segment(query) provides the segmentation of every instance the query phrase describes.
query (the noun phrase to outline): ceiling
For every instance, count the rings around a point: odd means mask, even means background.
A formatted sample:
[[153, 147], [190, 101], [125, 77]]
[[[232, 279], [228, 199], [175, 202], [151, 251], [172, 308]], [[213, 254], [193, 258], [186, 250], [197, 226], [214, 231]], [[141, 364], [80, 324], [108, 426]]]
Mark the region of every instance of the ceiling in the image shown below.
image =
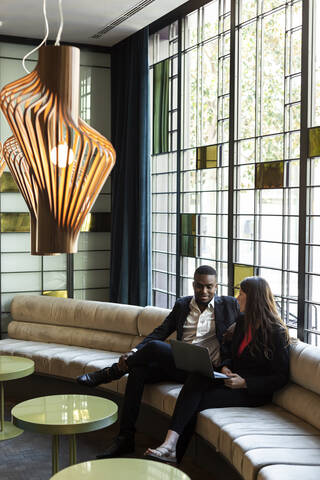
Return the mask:
[[[186, 2], [185, 0], [63, 0], [64, 26], [61, 41], [66, 42], [89, 44], [110, 47]], [[0, 0], [0, 35], [6, 35], [41, 39], [44, 35], [43, 0]], [[54, 40], [58, 31], [59, 21], [58, 0], [47, 0], [47, 15], [50, 29], [49, 39]], [[99, 38], [91, 38], [99, 33]], [[106, 34], [100, 30], [107, 30]]]

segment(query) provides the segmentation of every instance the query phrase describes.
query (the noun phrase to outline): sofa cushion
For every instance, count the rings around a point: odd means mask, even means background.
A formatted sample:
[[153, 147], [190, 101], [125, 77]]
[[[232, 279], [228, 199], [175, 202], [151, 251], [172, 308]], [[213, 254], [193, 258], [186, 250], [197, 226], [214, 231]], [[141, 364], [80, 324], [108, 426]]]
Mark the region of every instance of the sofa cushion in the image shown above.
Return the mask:
[[[276, 464], [297, 465], [311, 465], [320, 466], [320, 449], [318, 448], [310, 449], [312, 448], [296, 448], [292, 449], [288, 448], [256, 448], [246, 453], [243, 460], [243, 466], [241, 474], [245, 480], [256, 480], [259, 470], [268, 465]], [[280, 478], [284, 478], [287, 480], [287, 476], [283, 477], [277, 477]]]
[[303, 387], [308, 390], [320, 395], [320, 361], [319, 348], [303, 342], [298, 341], [290, 346], [290, 377], [292, 382]]
[[272, 465], [264, 467], [260, 470], [258, 475], [257, 480], [279, 480], [283, 479], [288, 480], [319, 480], [320, 476], [320, 466], [298, 465], [291, 465], [280, 464], [276, 465]]
[[73, 379], [84, 373], [108, 366], [117, 361], [120, 354], [119, 352], [106, 352], [99, 350], [56, 344], [53, 343], [49, 344], [45, 343], [20, 340], [5, 339], [0, 341], [0, 353], [28, 357], [35, 361], [35, 372], [42, 374], [46, 374], [64, 378]]
[[11, 321], [8, 327], [8, 332], [11, 338], [31, 341], [51, 343], [57, 343], [72, 346], [76, 346], [95, 349], [105, 350], [124, 353], [131, 349], [132, 340], [132, 336], [128, 334], [80, 328], [57, 326], [58, 325], [41, 324], [18, 321]]
[[71, 299], [67, 299], [44, 296], [18, 295], [13, 298], [11, 306], [11, 314], [13, 319], [17, 321], [65, 326], [123, 333], [133, 335], [138, 335], [137, 320], [139, 313], [143, 311], [143, 307], [103, 302]]
[[320, 430], [320, 396], [307, 389], [292, 383], [290, 383], [278, 392], [275, 393], [273, 397], [273, 402], [278, 405], [284, 408], [295, 415], [303, 419]]
[[215, 446], [229, 461], [233, 462], [232, 454], [234, 441], [240, 437], [246, 435], [275, 435], [279, 434], [286, 435], [319, 435], [319, 431], [305, 422], [275, 405], [270, 404], [265, 406], [252, 408], [248, 407], [232, 407], [217, 409], [209, 409], [202, 412], [199, 416], [197, 427], [197, 432]]
[[170, 310], [151, 306], [147, 306], [139, 313], [137, 322], [138, 334], [143, 337], [147, 336], [148, 334], [161, 324], [170, 312]]
[[234, 440], [232, 447], [232, 456], [231, 460], [233, 464], [239, 472], [242, 472], [242, 466], [244, 455], [251, 450], [258, 448], [275, 448], [280, 449], [284, 448], [291, 449], [313, 449], [315, 448], [320, 449], [320, 431], [318, 435], [313, 435], [289, 434], [285, 435], [277, 434], [271, 435], [263, 433], [259, 435], [243, 435]]

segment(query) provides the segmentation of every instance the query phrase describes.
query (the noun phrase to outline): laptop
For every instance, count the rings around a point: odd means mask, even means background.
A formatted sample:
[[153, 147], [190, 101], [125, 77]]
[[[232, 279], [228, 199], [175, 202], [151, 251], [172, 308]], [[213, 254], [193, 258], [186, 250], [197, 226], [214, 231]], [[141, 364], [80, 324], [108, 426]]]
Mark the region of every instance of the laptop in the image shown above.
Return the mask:
[[177, 368], [192, 373], [197, 373], [212, 378], [219, 379], [217, 378], [225, 379], [229, 378], [227, 375], [214, 371], [207, 348], [177, 340], [170, 339], [170, 343], [172, 348], [175, 364]]

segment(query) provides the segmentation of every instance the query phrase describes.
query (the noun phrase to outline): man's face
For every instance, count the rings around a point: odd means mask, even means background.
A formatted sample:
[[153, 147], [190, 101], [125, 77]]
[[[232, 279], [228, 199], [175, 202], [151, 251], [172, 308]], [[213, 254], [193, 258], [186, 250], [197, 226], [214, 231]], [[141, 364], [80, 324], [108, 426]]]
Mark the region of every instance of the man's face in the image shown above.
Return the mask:
[[211, 301], [214, 296], [216, 289], [216, 276], [212, 275], [195, 275], [193, 285], [195, 299], [198, 304], [206, 305]]

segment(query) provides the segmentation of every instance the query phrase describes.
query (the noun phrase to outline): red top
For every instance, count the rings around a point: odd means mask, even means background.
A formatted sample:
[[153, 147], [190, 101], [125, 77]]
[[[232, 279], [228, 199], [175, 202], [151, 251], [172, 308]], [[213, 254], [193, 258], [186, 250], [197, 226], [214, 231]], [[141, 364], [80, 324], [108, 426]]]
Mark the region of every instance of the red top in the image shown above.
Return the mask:
[[238, 352], [238, 356], [240, 356], [244, 350], [250, 343], [252, 339], [252, 332], [251, 325], [249, 325], [248, 331], [244, 336], [244, 337], [239, 347]]

